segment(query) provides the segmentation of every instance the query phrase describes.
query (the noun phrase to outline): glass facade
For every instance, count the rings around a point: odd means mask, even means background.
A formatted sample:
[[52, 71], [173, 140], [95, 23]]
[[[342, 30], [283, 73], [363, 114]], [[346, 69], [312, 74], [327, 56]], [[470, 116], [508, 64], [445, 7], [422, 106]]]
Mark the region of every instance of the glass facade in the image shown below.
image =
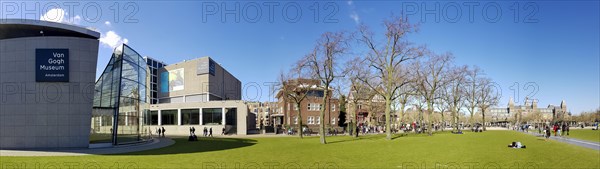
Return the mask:
[[150, 114], [148, 98], [149, 93], [148, 88], [148, 70], [145, 60], [136, 52], [127, 45], [121, 45], [115, 49], [109, 62], [102, 74], [95, 84], [95, 89], [92, 119], [92, 131], [90, 140], [94, 143], [110, 142], [114, 145], [142, 141], [147, 137], [149, 133], [148, 129], [144, 129], [143, 125], [147, 123], [145, 119], [142, 119], [143, 115]]

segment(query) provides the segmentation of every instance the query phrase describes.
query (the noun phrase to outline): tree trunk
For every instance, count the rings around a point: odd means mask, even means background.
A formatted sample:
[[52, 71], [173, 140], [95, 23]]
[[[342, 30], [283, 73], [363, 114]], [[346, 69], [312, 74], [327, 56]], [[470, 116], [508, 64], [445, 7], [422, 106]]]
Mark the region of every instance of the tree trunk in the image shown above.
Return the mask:
[[353, 123], [351, 127], [352, 127], [352, 137], [355, 137], [359, 136], [357, 134], [358, 131], [357, 130], [358, 123], [357, 118], [358, 106], [355, 102], [353, 105]]
[[390, 120], [391, 102], [390, 98], [392, 97], [386, 97], [386, 106], [385, 110], [386, 122], [385, 121], [386, 138], [387, 140], [391, 140], [392, 139], [390, 125], [391, 127]]
[[328, 87], [326, 84], [325, 89], [324, 96], [322, 101], [322, 105], [320, 113], [320, 125], [319, 129], [320, 133], [320, 142], [323, 144], [327, 144], [325, 137], [325, 116], [324, 118], [325, 110], [327, 105], [328, 93]]
[[485, 122], [486, 124], [485, 116], [485, 112], [483, 108], [482, 110], [482, 119], [483, 131], [486, 131], [486, 127]]
[[427, 113], [426, 122], [428, 123], [427, 125], [428, 135], [430, 136], [432, 135], [431, 118], [432, 113], [433, 109], [433, 104], [429, 102], [426, 104], [428, 104]]
[[441, 124], [443, 125], [440, 127], [442, 132], [443, 130], [444, 132], [445, 124], [446, 124], [443, 111], [442, 110], [441, 116], [442, 120]]
[[300, 138], [303, 138], [302, 122], [301, 110], [300, 103], [296, 103], [296, 105], [298, 108], [298, 131]]

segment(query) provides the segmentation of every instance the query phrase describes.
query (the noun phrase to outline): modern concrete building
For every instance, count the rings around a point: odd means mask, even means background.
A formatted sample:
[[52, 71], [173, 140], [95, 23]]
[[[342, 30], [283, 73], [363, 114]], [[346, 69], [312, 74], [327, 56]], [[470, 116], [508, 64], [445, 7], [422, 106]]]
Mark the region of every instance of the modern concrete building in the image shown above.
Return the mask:
[[71, 25], [36, 20], [16, 19], [3, 19], [0, 23], [0, 143], [0, 149], [56, 148], [88, 147], [90, 132], [90, 121], [92, 113], [92, 104], [98, 52], [100, 33], [84, 28]]
[[225, 129], [226, 134], [246, 135], [249, 128], [254, 128], [256, 120], [256, 115], [248, 112], [248, 107], [241, 99], [241, 82], [235, 77], [209, 57], [202, 57], [195, 59], [168, 65], [158, 69], [158, 104], [154, 104], [150, 106], [150, 112], [144, 116], [144, 123], [150, 131], [154, 132], [160, 127], [164, 127], [167, 134], [184, 135], [189, 134], [190, 127], [194, 127], [200, 134], [205, 127], [213, 130], [213, 135], [218, 135]]
[[143, 57], [149, 69], [150, 82], [149, 86], [150, 94], [150, 104], [157, 104], [158, 102], [158, 91], [159, 93], [158, 86], [158, 70], [162, 68], [168, 64], [148, 56], [144, 56], [146, 57]]

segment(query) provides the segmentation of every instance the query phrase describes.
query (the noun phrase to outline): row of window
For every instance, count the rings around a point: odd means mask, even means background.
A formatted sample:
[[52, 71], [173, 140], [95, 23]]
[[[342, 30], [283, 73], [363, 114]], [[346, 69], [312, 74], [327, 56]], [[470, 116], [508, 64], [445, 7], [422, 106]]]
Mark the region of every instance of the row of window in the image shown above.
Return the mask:
[[[308, 116], [307, 119], [307, 124], [320, 124], [321, 122], [321, 118], [318, 116]], [[331, 121], [331, 125], [336, 124], [336, 118], [332, 118]], [[294, 124], [298, 124], [298, 118], [296, 115], [294, 118]]]
[[[144, 117], [144, 125], [178, 125], [178, 119], [180, 118], [182, 125], [200, 125], [200, 114], [199, 109], [181, 109], [181, 117], [178, 116], [177, 110], [162, 110], [160, 115], [162, 124], [159, 124], [159, 115], [158, 111], [151, 111], [147, 113]], [[222, 112], [222, 108], [202, 108], [202, 125], [222, 125], [223, 119]]]
[[[322, 108], [322, 104], [316, 103], [308, 103], [308, 110], [311, 111], [318, 111]], [[336, 111], [336, 106], [337, 105], [333, 104], [331, 106], [331, 111]], [[293, 104], [294, 108], [294, 110], [298, 110], [298, 106], [295, 104]], [[288, 109], [289, 111], [291, 106], [289, 102], [288, 104]]]

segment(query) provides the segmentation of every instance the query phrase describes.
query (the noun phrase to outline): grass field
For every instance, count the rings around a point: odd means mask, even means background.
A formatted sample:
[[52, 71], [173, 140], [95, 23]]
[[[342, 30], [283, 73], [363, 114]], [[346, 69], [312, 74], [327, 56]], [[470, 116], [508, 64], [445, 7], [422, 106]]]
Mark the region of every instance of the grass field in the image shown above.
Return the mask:
[[584, 140], [596, 142], [600, 143], [600, 131], [596, 130], [586, 129], [579, 129], [575, 130], [570, 130], [569, 132], [569, 136], [566, 137], [569, 137]]
[[[141, 152], [115, 155], [99, 155], [64, 157], [1, 157], [0, 162], [4, 167], [14, 165], [26, 168], [40, 168], [57, 166], [66, 169], [69, 165], [75, 168], [91, 168], [95, 167], [108, 168], [125, 168], [129, 167], [146, 168], [291, 168], [299, 167], [304, 168], [451, 168], [455, 167], [466, 168], [488, 168], [600, 168], [600, 151], [579, 147], [572, 145], [544, 139], [512, 131], [490, 131], [482, 133], [466, 133], [461, 135], [446, 133], [438, 133], [433, 136], [419, 135], [397, 135], [395, 139], [391, 141], [386, 140], [384, 135], [366, 136], [356, 139], [346, 136], [328, 137], [329, 145], [320, 145], [318, 137], [312, 137], [301, 139], [294, 137], [254, 138], [249, 139], [233, 138], [201, 138], [199, 142], [187, 142], [184, 138], [176, 139], [177, 143], [169, 147]], [[527, 149], [518, 149], [506, 148], [511, 141], [519, 141], [526, 145]]]

